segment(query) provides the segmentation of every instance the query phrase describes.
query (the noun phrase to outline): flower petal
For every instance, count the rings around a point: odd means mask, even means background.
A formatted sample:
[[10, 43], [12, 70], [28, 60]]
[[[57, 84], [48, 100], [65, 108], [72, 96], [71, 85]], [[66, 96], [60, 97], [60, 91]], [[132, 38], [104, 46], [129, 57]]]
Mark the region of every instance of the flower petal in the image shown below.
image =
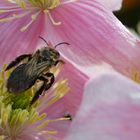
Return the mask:
[[[60, 77], [66, 79], [68, 79], [68, 82], [70, 89], [69, 93], [68, 93], [62, 98], [47, 108], [44, 109], [43, 112], [47, 112], [47, 118], [50, 119], [54, 119], [64, 117], [67, 113], [71, 115], [72, 119], [74, 118], [77, 111], [81, 102], [82, 97], [83, 95], [83, 91], [84, 85], [87, 80], [87, 77], [80, 72], [79, 70], [75, 69], [72, 65], [67, 62], [64, 67], [60, 74]], [[69, 128], [70, 124], [71, 126], [71, 121], [69, 120], [67, 121], [62, 121], [54, 122], [49, 124], [46, 129], [56, 130], [58, 131], [57, 138], [58, 140], [58, 138], [62, 139], [62, 137], [64, 137]], [[43, 107], [40, 107], [39, 111], [42, 110]], [[45, 103], [43, 106], [45, 107]]]
[[94, 79], [91, 79], [87, 84], [85, 88], [85, 91], [82, 103], [73, 123], [70, 131], [68, 137], [64, 140], [94, 140], [92, 139], [99, 140], [133, 140], [131, 139], [139, 140], [140, 134], [140, 127], [139, 129], [140, 123], [140, 89], [139, 85], [122, 76], [119, 74], [103, 74], [105, 75], [101, 75]]
[[30, 16], [28, 17], [24, 17], [21, 19], [10, 22], [5, 23], [1, 23], [0, 26], [1, 26], [0, 33], [0, 50], [1, 54], [0, 65], [1, 66], [5, 63], [7, 63], [13, 59], [17, 56], [24, 53], [31, 53], [36, 47], [39, 39], [38, 37], [41, 33], [43, 29], [44, 23], [43, 19], [44, 21], [43, 15], [39, 15], [41, 16], [35, 21], [29, 29], [23, 32], [20, 31], [21, 27], [22, 27], [30, 20]]
[[[57, 8], [50, 11], [52, 16], [55, 21], [61, 21], [62, 23], [61, 25], [55, 26], [51, 23], [47, 15], [46, 16], [46, 21], [44, 21], [44, 16], [41, 14], [35, 23], [30, 26], [29, 29], [22, 33], [19, 31], [22, 25], [23, 25], [30, 20], [30, 16], [11, 22], [7, 23], [1, 23], [1, 28], [0, 33], [1, 37], [0, 41], [1, 45], [0, 50], [2, 52], [0, 62], [1, 66], [4, 63], [9, 61], [21, 53], [27, 52], [32, 52], [32, 50], [36, 48], [36, 45], [38, 41], [38, 36], [40, 35], [46, 39], [56, 44], [57, 42], [65, 41], [71, 44], [71, 46], [65, 47], [62, 46], [58, 48], [69, 61], [83, 66], [83, 65], [90, 66], [94, 63], [99, 63], [105, 62], [110, 64], [120, 71], [126, 74], [131, 73], [131, 68], [139, 68], [139, 63], [135, 60], [138, 60], [140, 52], [139, 45], [140, 47], [140, 41], [129, 32], [126, 29], [115, 17], [109, 9], [98, 1], [88, 0], [81, 0], [67, 4], [63, 4]], [[6, 16], [3, 13], [2, 16]]]
[[131, 71], [132, 67], [138, 68], [140, 64], [135, 60], [139, 59], [140, 49], [139, 50], [140, 45], [140, 41], [125, 28], [120, 22], [113, 14], [113, 13], [106, 8], [98, 2], [94, 1], [86, 0], [88, 1], [82, 0], [79, 1], [62, 5], [58, 8], [52, 11], [52, 16], [56, 21], [60, 21], [63, 23], [58, 26], [52, 26], [52, 23], [48, 22], [48, 18], [46, 18], [47, 25], [44, 33], [42, 36], [46, 36], [49, 40], [53, 40], [55, 44], [62, 40], [72, 44], [68, 47], [62, 46], [58, 48], [68, 60], [72, 62], [82, 66], [84, 65], [89, 66], [93, 65], [93, 63], [98, 64], [105, 62], [110, 64], [120, 71], [124, 73]]
[[113, 11], [118, 10], [120, 9], [122, 4], [122, 0], [102, 0], [100, 1], [102, 5], [103, 4], [105, 6], [109, 6], [107, 7]]
[[[54, 110], [48, 108], [48, 114], [49, 112], [51, 116], [51, 112], [53, 115], [55, 111], [56, 112], [55, 117], [59, 117], [61, 116], [59, 115], [65, 115], [63, 114], [58, 113], [60, 110], [57, 109], [60, 103], [60, 106], [63, 106], [62, 110], [61, 110], [63, 113], [68, 111], [73, 117], [77, 111], [77, 109], [78, 109], [81, 102], [82, 97], [84, 88], [83, 90], [85, 84], [88, 79], [88, 77], [86, 76], [78, 70], [71, 64], [67, 62], [66, 63], [59, 75], [57, 79], [63, 78], [68, 80], [68, 84], [70, 88], [69, 94], [68, 92], [63, 98], [62, 98], [57, 102], [55, 103], [58, 105], [51, 105], [55, 107]], [[59, 116], [57, 116], [56, 115], [57, 113]]]

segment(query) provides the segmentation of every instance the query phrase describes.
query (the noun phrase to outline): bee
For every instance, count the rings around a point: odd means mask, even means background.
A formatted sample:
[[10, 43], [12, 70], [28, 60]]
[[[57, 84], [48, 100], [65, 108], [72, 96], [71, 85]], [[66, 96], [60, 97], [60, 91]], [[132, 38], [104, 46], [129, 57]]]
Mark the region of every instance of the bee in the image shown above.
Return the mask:
[[[14, 69], [7, 80], [7, 84], [6, 85], [8, 92], [15, 94], [21, 93], [21, 92], [25, 91], [30, 88], [35, 84], [37, 80], [39, 80], [43, 81], [43, 82], [39, 89], [38, 88], [32, 99], [30, 103], [32, 105], [39, 97], [43, 92], [48, 90], [51, 87], [55, 80], [54, 74], [50, 72], [50, 69], [55, 66], [59, 63], [64, 63], [64, 61], [60, 59], [60, 54], [56, 49], [56, 47], [62, 44], [70, 45], [70, 44], [66, 42], [62, 42], [58, 44], [53, 47], [52, 45], [50, 46], [44, 38], [40, 37], [45, 42], [47, 46], [43, 47], [42, 48], [37, 50], [35, 53], [31, 54], [24, 54], [19, 56], [9, 63], [5, 70], [6, 71], [14, 67], [16, 67]], [[22, 62], [26, 60], [26, 62]]]

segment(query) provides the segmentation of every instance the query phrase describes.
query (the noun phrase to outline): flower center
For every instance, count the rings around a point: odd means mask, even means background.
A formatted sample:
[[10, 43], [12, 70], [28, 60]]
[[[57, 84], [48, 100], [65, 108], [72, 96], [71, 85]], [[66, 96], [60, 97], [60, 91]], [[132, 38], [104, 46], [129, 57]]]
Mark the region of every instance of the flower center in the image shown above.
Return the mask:
[[28, 0], [30, 4], [34, 6], [34, 7], [38, 7], [43, 10], [48, 10], [53, 9], [59, 6], [60, 4], [60, 0]]
[[[60, 4], [60, 0], [9, 0], [7, 1], [11, 3], [12, 5], [13, 3], [13, 6], [0, 9], [0, 14], [6, 13], [10, 13], [11, 15], [7, 17], [2, 18], [1, 17], [0, 22], [7, 22], [12, 20], [19, 19], [26, 16], [30, 16], [30, 19], [27, 24], [22, 27], [21, 26], [21, 31], [25, 31], [37, 18], [39, 15], [39, 14], [43, 12], [43, 13], [48, 15], [48, 17], [54, 26], [55, 25], [59, 25], [62, 23], [60, 22], [56, 22], [53, 18], [50, 11], [59, 6]], [[21, 11], [22, 9], [22, 13]]]
[[11, 3], [16, 4], [20, 6], [22, 8], [26, 8], [26, 6], [30, 6], [28, 5], [35, 7], [40, 8], [38, 9], [46, 10], [53, 9], [59, 6], [60, 4], [60, 0], [7, 0]]
[[[3, 17], [4, 18], [0, 18], [0, 22], [8, 22], [14, 20], [20, 19], [26, 16], [28, 16], [26, 19], [28, 20], [29, 18], [28, 17], [30, 17], [30, 19], [29, 21], [25, 21], [27, 22], [26, 25], [22, 26], [20, 30], [23, 31], [24, 31], [35, 21], [40, 14], [40, 13], [44, 13], [44, 14], [48, 15], [49, 20], [51, 21], [53, 25], [59, 25], [62, 23], [60, 22], [55, 21], [53, 17], [52, 16], [51, 11], [59, 6], [59, 5], [66, 4], [77, 1], [78, 0], [67, 0], [63, 2], [60, 2], [60, 0], [6, 0], [13, 5], [6, 7], [2, 7], [0, 10], [0, 14], [2, 14], [7, 13], [1, 17]], [[23, 23], [25, 20], [24, 18], [24, 20]]]
[[[64, 96], [69, 90], [67, 80], [62, 79], [58, 80], [50, 90], [34, 104], [31, 106], [29, 105], [32, 97], [36, 90], [36, 86], [34, 86], [30, 89], [18, 95], [8, 93], [6, 88], [5, 87], [5, 80], [10, 74], [10, 72], [7, 72], [5, 76], [4, 69], [6, 68], [4, 67], [1, 73], [0, 78], [0, 140], [10, 139], [11, 140], [17, 140], [22, 138], [23, 137], [29, 138], [33, 137], [33, 139], [38, 139], [40, 135], [44, 135], [48, 138], [52, 135], [53, 135], [57, 134], [57, 130], [48, 130], [44, 129], [45, 126], [51, 123], [58, 121], [63, 121], [70, 120], [71, 118], [60, 116], [60, 118], [52, 119], [53, 120], [47, 119], [46, 113], [42, 113], [44, 109], [45, 108], [51, 105], [58, 100]], [[58, 74], [60, 69], [58, 67], [52, 70], [54, 72], [55, 76]]]

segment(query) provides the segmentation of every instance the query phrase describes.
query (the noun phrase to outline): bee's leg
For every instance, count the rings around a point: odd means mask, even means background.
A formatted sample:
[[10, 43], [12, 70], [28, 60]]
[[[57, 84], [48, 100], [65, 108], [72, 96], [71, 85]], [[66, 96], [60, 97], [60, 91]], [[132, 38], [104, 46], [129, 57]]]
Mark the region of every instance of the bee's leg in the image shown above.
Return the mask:
[[31, 106], [39, 97], [42, 93], [42, 92], [47, 90], [51, 87], [54, 82], [55, 79], [53, 73], [46, 73], [46, 74], [40, 77], [38, 77], [38, 79], [44, 81], [44, 83], [43, 84], [35, 94], [31, 102], [30, 103]]
[[61, 60], [57, 60], [54, 65], [56, 66], [58, 63], [65, 64], [65, 62], [64, 61], [60, 59]]
[[24, 54], [19, 56], [15, 59], [15, 60], [9, 63], [5, 70], [6, 71], [10, 69], [18, 64], [23, 60], [26, 58], [28, 58], [28, 60], [30, 60], [32, 55], [30, 54]]
[[39, 89], [39, 91], [38, 89], [31, 101], [30, 104], [31, 105], [37, 100], [44, 90], [45, 86], [45, 81], [43, 84]]
[[44, 88], [45, 91], [49, 89], [51, 87], [55, 80], [54, 74], [49, 72], [47, 73], [42, 77], [44, 77], [46, 82], [45, 89]]

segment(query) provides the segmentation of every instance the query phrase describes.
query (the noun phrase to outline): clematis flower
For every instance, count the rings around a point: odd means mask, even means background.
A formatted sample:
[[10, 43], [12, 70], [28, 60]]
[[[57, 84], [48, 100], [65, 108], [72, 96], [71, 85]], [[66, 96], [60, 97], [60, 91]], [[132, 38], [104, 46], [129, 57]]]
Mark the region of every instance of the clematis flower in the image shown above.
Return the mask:
[[[58, 118], [63, 116], [68, 112], [72, 117], [72, 121], [57, 122], [47, 125], [50, 129], [52, 128], [60, 132], [55, 138], [54, 134], [54, 139], [68, 139], [72, 138], [75, 139], [81, 138], [82, 134], [78, 128], [83, 128], [83, 120], [82, 116], [77, 114], [79, 112], [86, 109], [80, 104], [82, 100], [82, 104], [87, 99], [83, 95], [83, 89], [86, 82], [92, 75], [94, 75], [92, 67], [94, 63], [99, 63], [105, 62], [110, 64], [120, 71], [126, 74], [130, 73], [131, 67], [138, 68], [138, 64], [134, 60], [138, 59], [139, 49], [139, 40], [136, 38], [115, 18], [110, 9], [118, 8], [118, 5], [113, 7], [106, 1], [87, 0], [87, 1], [82, 0], [76, 1], [54, 1], [54, 3], [47, 3], [51, 1], [46, 1], [47, 8], [43, 9], [41, 4], [45, 4], [40, 0], [38, 4], [36, 1], [26, 1], [24, 0], [20, 1], [10, 0], [8, 1], [2, 1], [1, 4], [2, 5], [0, 18], [2, 22], [0, 26], [1, 27], [0, 34], [1, 34], [0, 41], [1, 44], [0, 51], [4, 53], [1, 54], [0, 64], [8, 61], [14, 58], [21, 53], [30, 52], [37, 47], [41, 47], [40, 42], [38, 42], [38, 36], [42, 36], [48, 40], [52, 41], [54, 45], [62, 40], [71, 44], [71, 47], [64, 47], [58, 48], [65, 59], [66, 64], [60, 74], [60, 78], [62, 75], [68, 79], [70, 90], [70, 92], [47, 109], [43, 106], [39, 107], [39, 113], [43, 111], [47, 112], [48, 119]], [[85, 114], [87, 119], [86, 120], [87, 124], [94, 124], [89, 118], [88, 109]], [[128, 87], [135, 84], [126, 79], [119, 79], [118, 84], [121, 80], [125, 83], [129, 82]], [[86, 135], [86, 139], [94, 137], [96, 138], [93, 132], [97, 131], [91, 131], [90, 136]], [[36, 139], [46, 139], [46, 136], [38, 134], [40, 135]], [[73, 132], [77, 129], [79, 133], [80, 134], [76, 136]], [[94, 109], [92, 103], [92, 97], [89, 106]], [[116, 93], [116, 89], [112, 88], [111, 93]], [[31, 131], [32, 136], [36, 136], [35, 131]], [[41, 134], [46, 134], [47, 127], [44, 132], [42, 129]], [[88, 132], [87, 130], [95, 130], [90, 127], [87, 127], [88, 129], [84, 132]], [[114, 0], [111, 5], [119, 4]], [[109, 126], [110, 129], [115, 131], [113, 126]], [[104, 131], [103, 132], [111, 137], [108, 132]], [[120, 140], [117, 135], [113, 138]], [[84, 95], [89, 95], [87, 90]], [[122, 113], [125, 110], [122, 110], [118, 115]], [[100, 89], [105, 89], [102, 85]], [[133, 91], [138, 86], [134, 86]], [[105, 119], [110, 119], [108, 115]], [[79, 119], [82, 123], [77, 123]], [[98, 131], [98, 126], [94, 129]], [[31, 135], [26, 130], [25, 133]], [[45, 100], [43, 105], [47, 104]], [[112, 78], [111, 82], [116, 79]], [[90, 89], [87, 85], [86, 89]], [[78, 111], [79, 105], [81, 109]], [[119, 115], [115, 120], [119, 119]], [[120, 119], [124, 118], [120, 115]], [[116, 102], [116, 105], [121, 102]], [[121, 89], [123, 93], [123, 88], [121, 88]], [[86, 128], [86, 122], [84, 127]], [[69, 126], [71, 127], [69, 131]], [[104, 140], [104, 137], [101, 138]], [[94, 91], [95, 87], [92, 91]], [[135, 117], [131, 116], [135, 119]], [[32, 125], [33, 129], [34, 125]]]
[[[49, 139], [57, 140], [61, 139], [62, 140], [66, 134], [71, 123], [71, 119], [73, 119], [75, 111], [76, 108], [74, 99], [72, 105], [67, 99], [66, 95], [70, 89], [70, 86], [68, 82], [68, 79], [64, 79], [63, 77], [56, 79], [55, 83], [50, 90], [35, 103], [31, 106], [30, 103], [31, 99], [32, 101], [33, 96], [36, 91], [38, 87], [39, 83], [35, 85], [30, 89], [20, 94], [12, 94], [7, 91], [6, 86], [6, 80], [12, 72], [4, 72], [5, 68], [6, 67], [4, 67], [1, 72], [0, 77], [1, 82], [0, 83], [0, 121], [1, 119], [0, 126], [0, 139], [3, 140], [23, 140], [27, 139], [32, 140], [38, 139], [36, 140], [51, 140]], [[53, 68], [52, 67], [51, 72], [53, 72], [56, 78], [60, 70], [60, 66], [55, 67], [57, 68]], [[62, 101], [64, 100], [63, 96], [66, 96], [65, 101], [66, 102]], [[68, 95], [69, 99], [71, 95]], [[80, 98], [76, 99], [80, 101]]]
[[[7, 62], [16, 55], [26, 52], [30, 52], [37, 47], [41, 47], [40, 42], [37, 36], [42, 36], [47, 40], [52, 41], [54, 45], [61, 41], [66, 41], [72, 45], [68, 47], [63, 46], [58, 48], [58, 49], [66, 60], [75, 65], [81, 70], [89, 76], [93, 71], [93, 64], [99, 64], [106, 63], [111, 65], [115, 69], [132, 78], [139, 74], [139, 63], [135, 60], [139, 59], [140, 49], [139, 51], [140, 41], [125, 28], [117, 18], [113, 15], [112, 10], [117, 10], [121, 5], [121, 0], [114, 0], [110, 1], [100, 0], [102, 1], [92, 0], [51, 0], [41, 1], [43, 0], [36, 1], [28, 0], [7, 0], [9, 1], [2, 0], [0, 6], [0, 25], [1, 29], [0, 32], [1, 37], [0, 40], [0, 51], [2, 52], [0, 62], [2, 64], [5, 62]], [[85, 71], [85, 66], [90, 70]], [[10, 54], [7, 52], [11, 52]]]
[[92, 139], [99, 140], [133, 140], [131, 139], [139, 140], [140, 134], [140, 127], [139, 129], [140, 121], [140, 85], [119, 74], [112, 72], [114, 73], [105, 74], [105, 73], [93, 78], [87, 83], [85, 87], [84, 96], [80, 107], [69, 131], [69, 133], [66, 139], [67, 140], [94, 140]]
[[[57, 140], [86, 140], [84, 139], [91, 140], [95, 139], [104, 140], [133, 140], [131, 139], [139, 140], [140, 135], [139, 131], [140, 131], [139, 125], [140, 119], [140, 102], [139, 104], [140, 96], [140, 88], [138, 84], [127, 78], [115, 72], [102, 74], [90, 79], [85, 86], [84, 93], [80, 107], [77, 111], [75, 117], [72, 116], [72, 121], [68, 114], [62, 114], [65, 116], [61, 116], [65, 105], [59, 104], [55, 104], [54, 108], [50, 108], [48, 107], [56, 101], [61, 100], [68, 90], [68, 86], [66, 80], [58, 80], [49, 93], [45, 97], [41, 97], [40, 104], [37, 103], [33, 106], [28, 106], [30, 100], [34, 91], [35, 91], [35, 87], [29, 90], [22, 94], [18, 95], [10, 95], [5, 89], [4, 73], [2, 71], [1, 75], [0, 92], [0, 116], [1, 120], [0, 127], [0, 135], [2, 140], [25, 140], [23, 139], [35, 140], [33, 139], [42, 140], [50, 139]], [[48, 108], [47, 114], [42, 112], [47, 106]], [[50, 115], [53, 111], [53, 116]]]

